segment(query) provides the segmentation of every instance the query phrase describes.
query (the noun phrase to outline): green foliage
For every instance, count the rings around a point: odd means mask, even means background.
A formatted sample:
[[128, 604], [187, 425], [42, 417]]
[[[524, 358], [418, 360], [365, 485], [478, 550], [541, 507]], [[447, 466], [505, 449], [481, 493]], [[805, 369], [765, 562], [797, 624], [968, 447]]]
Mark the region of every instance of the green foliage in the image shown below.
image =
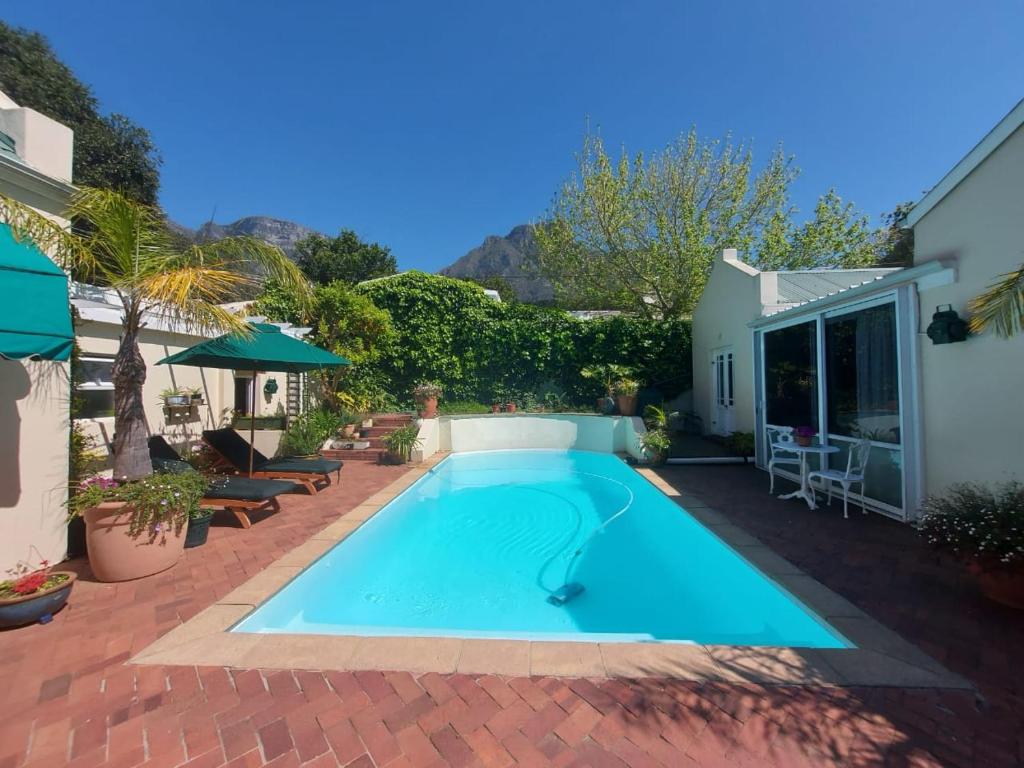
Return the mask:
[[413, 423], [394, 430], [383, 438], [384, 445], [391, 455], [403, 462], [408, 461], [412, 450], [421, 444], [418, 434], [418, 427]]
[[668, 420], [666, 413], [663, 408], [650, 403], [645, 408], [643, 412], [643, 422], [648, 430], [663, 430], [667, 428]]
[[675, 317], [688, 315], [698, 302], [716, 253], [729, 246], [752, 251], [760, 240], [761, 231], [774, 217], [788, 212], [787, 188], [797, 173], [780, 149], [773, 153], [765, 167], [755, 174], [751, 150], [743, 143], [701, 139], [693, 128], [652, 158], [640, 154], [630, 157], [624, 150], [618, 161], [611, 159], [598, 136], [586, 135], [575, 175], [562, 187], [544, 222], [535, 229], [538, 251], [536, 266], [553, 284], [559, 300], [628, 309], [646, 317]]
[[508, 402], [509, 397], [531, 393], [541, 402], [546, 392], [555, 389], [562, 404], [589, 403], [606, 391], [604, 378], [586, 378], [581, 371], [594, 366], [629, 366], [629, 376], [646, 386], [656, 387], [669, 398], [691, 386], [690, 323], [682, 318], [662, 321], [622, 316], [598, 320], [579, 320], [560, 310], [529, 305], [493, 302], [477, 287], [465, 281], [417, 272], [409, 272], [356, 287], [356, 291], [390, 314], [394, 332], [393, 341], [380, 354], [373, 367], [390, 392], [405, 396], [418, 381], [439, 381], [452, 401]]
[[883, 215], [883, 226], [878, 233], [879, 264], [892, 267], [909, 267], [913, 265], [914, 238], [914, 229], [905, 226], [905, 220], [913, 206], [914, 202], [904, 202], [896, 206], [894, 210]]
[[653, 463], [662, 463], [667, 456], [672, 444], [671, 439], [666, 431], [661, 429], [656, 429], [645, 432], [640, 438], [640, 444], [649, 460]]
[[518, 296], [509, 280], [498, 275], [475, 278], [463, 278], [468, 282], [473, 283], [483, 288], [497, 291], [502, 301], [509, 303], [514, 303], [518, 301]]
[[351, 361], [353, 365], [333, 369], [323, 374], [309, 374], [319, 383], [325, 404], [335, 409], [345, 407], [355, 410], [369, 410], [373, 404], [383, 404], [381, 398], [388, 384], [377, 365], [378, 360], [392, 348], [395, 336], [390, 316], [385, 310], [379, 308], [366, 296], [337, 281], [315, 287], [311, 301], [304, 306], [300, 294], [271, 280], [251, 308], [253, 312], [275, 321], [284, 321], [313, 328], [307, 340]]
[[986, 568], [1019, 570], [1024, 562], [1024, 483], [1008, 482], [992, 488], [972, 483], [957, 484], [949, 488], [944, 494], [927, 499], [923, 506], [923, 516], [919, 523], [919, 531], [932, 546], [963, 558], [982, 561]]
[[311, 234], [295, 243], [296, 260], [300, 268], [312, 283], [326, 284], [338, 281], [351, 285], [362, 281], [395, 274], [398, 264], [388, 248], [380, 244], [363, 242], [353, 230], [341, 230], [337, 237], [328, 237], [318, 234]]
[[447, 415], [485, 414], [491, 412], [491, 406], [474, 401], [455, 401], [451, 402], [440, 403], [438, 410], [440, 414]]
[[326, 441], [338, 433], [345, 423], [343, 415], [322, 408], [318, 408], [306, 412], [293, 419], [281, 438], [278, 453], [282, 456], [302, 456], [316, 454]]
[[746, 457], [753, 456], [755, 451], [755, 437], [753, 432], [734, 432], [728, 436], [728, 446], [736, 455]]
[[148, 132], [123, 115], [113, 114], [104, 116], [99, 113], [97, 100], [90, 87], [80, 81], [65, 64], [59, 60], [46, 38], [37, 33], [14, 28], [0, 21], [0, 88], [19, 105], [32, 108], [71, 128], [74, 132], [73, 178], [76, 184], [117, 190], [134, 200], [152, 205], [157, 202], [161, 159]]
[[208, 489], [209, 483], [205, 477], [197, 472], [188, 471], [179, 473], [158, 473], [133, 481], [117, 483], [113, 481], [89, 482], [67, 501], [70, 515], [81, 515], [86, 510], [105, 502], [122, 502], [130, 506], [133, 511], [129, 526], [129, 536], [137, 537], [145, 533], [150, 541], [154, 541], [172, 525], [177, 534]]

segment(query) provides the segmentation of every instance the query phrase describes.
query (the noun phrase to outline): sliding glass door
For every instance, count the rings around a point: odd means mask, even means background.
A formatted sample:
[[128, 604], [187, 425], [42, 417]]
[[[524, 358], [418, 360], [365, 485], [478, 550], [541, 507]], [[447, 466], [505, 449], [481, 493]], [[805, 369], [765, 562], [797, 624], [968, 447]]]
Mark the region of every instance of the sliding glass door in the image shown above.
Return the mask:
[[904, 447], [905, 415], [901, 406], [903, 398], [899, 321], [895, 295], [819, 314], [787, 324], [763, 329], [756, 338], [755, 351], [759, 361], [759, 405], [757, 412], [761, 458], [768, 455], [764, 432], [768, 426], [812, 427], [822, 442], [839, 447], [839, 452], [820, 459], [825, 466], [842, 470], [846, 469], [849, 449], [861, 439], [870, 440], [872, 445], [864, 496], [873, 508], [902, 517], [905, 506]]

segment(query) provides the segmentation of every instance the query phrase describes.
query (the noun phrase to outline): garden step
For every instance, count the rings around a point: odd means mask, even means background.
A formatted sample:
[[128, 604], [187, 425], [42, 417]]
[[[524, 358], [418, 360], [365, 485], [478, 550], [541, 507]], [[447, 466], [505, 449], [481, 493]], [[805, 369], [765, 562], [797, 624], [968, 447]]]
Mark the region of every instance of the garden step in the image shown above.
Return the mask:
[[385, 451], [381, 449], [369, 448], [360, 450], [354, 449], [334, 449], [321, 451], [321, 455], [325, 458], [346, 461], [363, 461], [378, 462]]

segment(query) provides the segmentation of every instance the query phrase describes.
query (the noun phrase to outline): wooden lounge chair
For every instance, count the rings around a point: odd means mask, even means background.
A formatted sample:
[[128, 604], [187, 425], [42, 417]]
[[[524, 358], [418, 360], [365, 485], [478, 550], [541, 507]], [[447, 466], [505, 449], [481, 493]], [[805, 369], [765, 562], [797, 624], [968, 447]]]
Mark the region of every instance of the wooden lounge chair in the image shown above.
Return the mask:
[[[210, 485], [200, 503], [200, 507], [206, 509], [226, 509], [232, 512], [246, 530], [251, 527], [250, 512], [265, 510], [275, 512], [280, 511], [277, 496], [295, 490], [296, 483], [284, 480], [254, 479], [226, 475], [209, 478]], [[166, 441], [162, 436], [151, 436], [148, 441], [150, 455], [155, 471], [180, 472], [195, 471]]]
[[[274, 459], [269, 459], [253, 447], [253, 478], [268, 478], [292, 480], [304, 486], [311, 495], [315, 495], [319, 490], [317, 484], [321, 482], [328, 486], [331, 482], [330, 473], [336, 473], [339, 481], [343, 461], [319, 458], [307, 458], [285, 457]], [[230, 428], [214, 430], [204, 430], [203, 439], [219, 458], [222, 465], [244, 475], [249, 475], [250, 445], [236, 431]]]

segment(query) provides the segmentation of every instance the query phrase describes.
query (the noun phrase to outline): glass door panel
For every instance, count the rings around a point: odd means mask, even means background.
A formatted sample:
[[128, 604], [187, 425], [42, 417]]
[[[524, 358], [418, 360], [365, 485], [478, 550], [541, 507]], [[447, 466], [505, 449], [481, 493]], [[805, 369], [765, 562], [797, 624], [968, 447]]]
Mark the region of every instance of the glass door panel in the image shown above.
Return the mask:
[[811, 321], [765, 332], [764, 337], [765, 422], [770, 425], [795, 427], [810, 426], [818, 430], [818, 380], [816, 323]]

